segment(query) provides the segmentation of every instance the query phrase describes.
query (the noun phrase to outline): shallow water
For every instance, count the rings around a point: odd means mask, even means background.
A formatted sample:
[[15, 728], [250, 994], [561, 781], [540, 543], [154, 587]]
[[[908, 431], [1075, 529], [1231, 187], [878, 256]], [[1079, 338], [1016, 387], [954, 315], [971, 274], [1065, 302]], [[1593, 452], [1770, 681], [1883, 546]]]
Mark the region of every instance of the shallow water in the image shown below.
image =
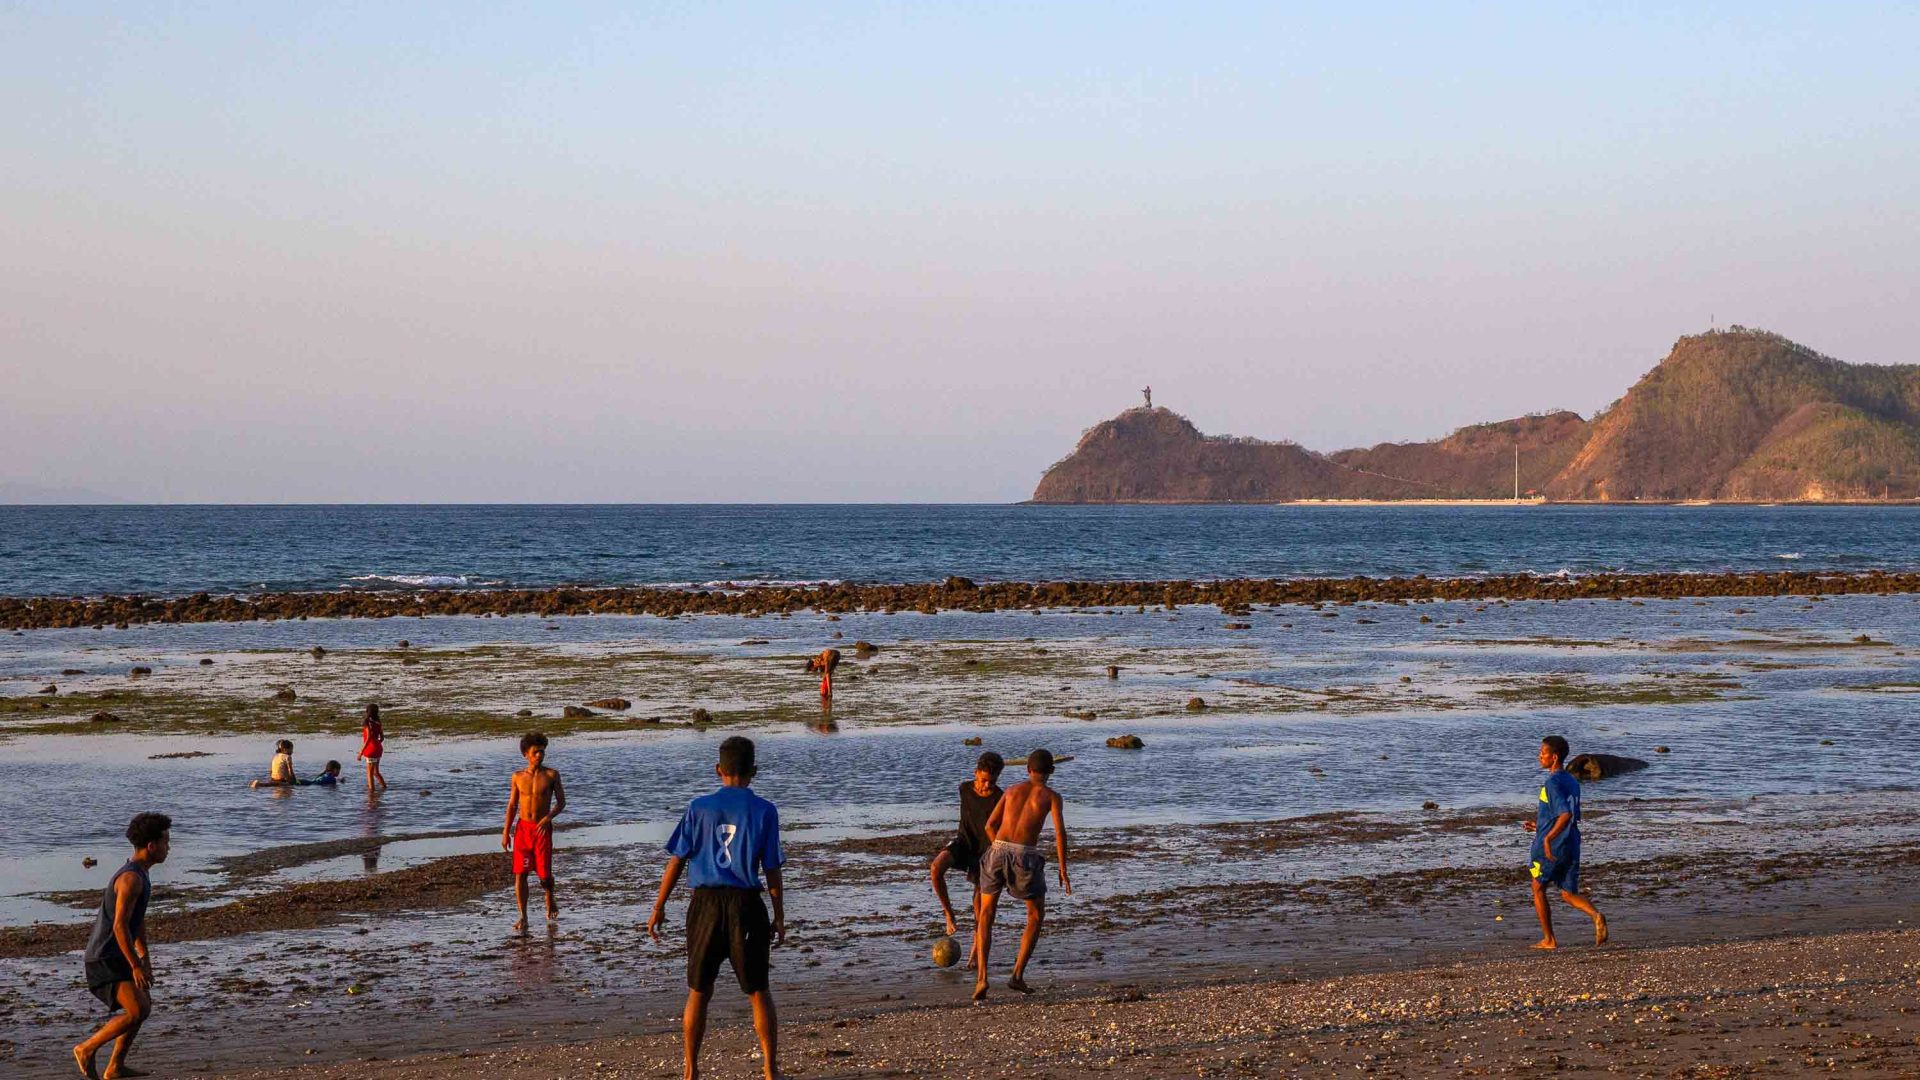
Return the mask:
[[[1532, 755], [1542, 733], [1560, 732], [1582, 749], [1644, 757], [1653, 767], [1594, 786], [1588, 805], [1631, 799], [1862, 796], [1911, 784], [1904, 762], [1920, 749], [1920, 694], [1860, 687], [1919, 682], [1920, 605], [1911, 597], [1851, 596], [1814, 604], [1802, 599], [1377, 606], [1259, 611], [1252, 630], [1227, 632], [1214, 611], [854, 616], [832, 626], [818, 619], [422, 619], [33, 631], [0, 658], [0, 695], [29, 695], [53, 670], [78, 665], [96, 673], [60, 682], [122, 686], [132, 658], [195, 679], [200, 655], [220, 657], [209, 678], [244, 679], [246, 650], [384, 647], [403, 634], [425, 649], [516, 640], [577, 655], [642, 643], [772, 665], [838, 630], [897, 650], [905, 639], [1036, 644], [1079, 672], [1003, 676], [985, 714], [960, 709], [878, 717], [861, 710], [862, 683], [843, 688], [830, 734], [792, 723], [748, 730], [761, 743], [761, 789], [792, 823], [880, 831], [943, 826], [978, 749], [961, 743], [970, 734], [1012, 758], [1039, 744], [1075, 757], [1057, 776], [1073, 826], [1090, 829], [1282, 819], [1336, 810], [1410, 812], [1429, 799], [1449, 808], [1523, 805], [1537, 781]], [[346, 710], [337, 735], [297, 739], [296, 762], [304, 776], [332, 757], [347, 763], [346, 787], [253, 792], [244, 783], [264, 769], [272, 739], [259, 736], [32, 735], [0, 741], [0, 816], [35, 823], [0, 854], [0, 923], [62, 917], [33, 893], [97, 887], [109, 867], [82, 869], [83, 854], [117, 866], [125, 819], [152, 808], [175, 816], [175, 854], [165, 875], [186, 884], [211, 882], [216, 857], [311, 841], [497, 825], [518, 750], [511, 739], [410, 739], [399, 727], [385, 768], [393, 790], [370, 800], [353, 762], [358, 726]], [[550, 753], [570, 792], [566, 820], [614, 829], [593, 834], [654, 842], [690, 798], [710, 786], [713, 746], [736, 727], [701, 730], [637, 730], [559, 738]], [[1489, 688], [1533, 695], [1552, 679], [1586, 691], [1706, 686], [1704, 700], [1572, 704], [1549, 697], [1491, 698]], [[1158, 664], [1107, 680], [1104, 658], [1126, 651], [1156, 656]], [[1143, 737], [1144, 752], [1108, 750], [1104, 739], [1126, 731]], [[1060, 716], [1065, 701], [1108, 717], [1085, 722]], [[1220, 707], [1198, 715], [1179, 707], [1196, 694]], [[150, 754], [204, 750], [214, 757], [153, 761]], [[793, 696], [805, 700], [812, 684], [794, 675]], [[446, 849], [484, 850], [487, 836]]]

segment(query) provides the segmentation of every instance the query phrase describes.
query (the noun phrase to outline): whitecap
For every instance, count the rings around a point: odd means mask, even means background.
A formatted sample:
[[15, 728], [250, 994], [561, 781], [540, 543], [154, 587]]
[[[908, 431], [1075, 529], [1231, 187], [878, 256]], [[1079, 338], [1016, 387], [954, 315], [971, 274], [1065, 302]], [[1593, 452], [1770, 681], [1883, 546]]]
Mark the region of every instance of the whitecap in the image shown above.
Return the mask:
[[401, 574], [388, 575], [376, 574], [353, 576], [352, 581], [381, 581], [410, 586], [433, 587], [466, 586], [473, 583], [467, 575]]
[[1778, 559], [1789, 560], [1798, 560], [1804, 557], [1802, 553], [1796, 552], [1789, 552], [1787, 553], [1777, 553], [1774, 557]]

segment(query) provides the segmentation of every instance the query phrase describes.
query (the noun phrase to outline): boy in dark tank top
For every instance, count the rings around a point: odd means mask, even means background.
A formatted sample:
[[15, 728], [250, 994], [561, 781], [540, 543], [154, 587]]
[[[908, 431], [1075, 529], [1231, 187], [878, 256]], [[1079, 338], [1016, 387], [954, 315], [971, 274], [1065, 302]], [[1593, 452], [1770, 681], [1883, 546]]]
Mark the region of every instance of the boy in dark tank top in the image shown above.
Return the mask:
[[[973, 779], [959, 785], [960, 816], [955, 836], [936, 854], [929, 867], [934, 890], [942, 908], [948, 936], [957, 933], [957, 926], [945, 879], [950, 870], [959, 870], [977, 887], [979, 862], [991, 843], [985, 827], [1003, 792], [996, 783], [1004, 768], [1004, 759], [996, 752], [986, 751], [977, 759]], [[975, 887], [972, 904], [977, 927], [978, 921], [978, 895]]]
[[[170, 818], [164, 814], [142, 813], [132, 819], [125, 834], [134, 849], [131, 857], [110, 879], [83, 955], [89, 989], [114, 1014], [95, 1034], [74, 1048], [73, 1054], [82, 1075], [92, 1080], [108, 1080], [125, 1075], [137, 1075], [127, 1068], [126, 1059], [134, 1040], [151, 1010], [152, 969], [144, 918], [151, 894], [149, 868], [165, 861], [170, 847]], [[114, 1043], [104, 1075], [96, 1072], [95, 1059], [99, 1048]]]

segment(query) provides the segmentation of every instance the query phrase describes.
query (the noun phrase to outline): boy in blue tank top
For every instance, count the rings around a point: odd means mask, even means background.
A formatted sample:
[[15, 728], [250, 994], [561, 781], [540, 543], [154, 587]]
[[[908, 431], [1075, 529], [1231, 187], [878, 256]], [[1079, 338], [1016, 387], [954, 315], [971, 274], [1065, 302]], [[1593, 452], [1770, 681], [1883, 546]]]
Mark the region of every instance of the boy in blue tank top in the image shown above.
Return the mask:
[[1557, 948], [1546, 890], [1554, 887], [1568, 904], [1588, 915], [1594, 921], [1596, 945], [1604, 944], [1609, 935], [1605, 917], [1579, 893], [1581, 787], [1579, 781], [1563, 769], [1570, 748], [1566, 738], [1556, 735], [1543, 738], [1538, 757], [1541, 767], [1548, 770], [1548, 777], [1539, 790], [1535, 819], [1522, 824], [1535, 835], [1530, 856], [1533, 904], [1544, 935], [1532, 948], [1550, 950]]
[[[750, 784], [757, 771], [752, 740], [737, 735], [721, 742], [716, 769], [723, 786], [711, 794], [694, 799], [667, 842], [669, 858], [646, 931], [658, 942], [667, 900], [684, 872], [695, 891], [687, 913], [689, 993], [683, 1016], [685, 1076], [695, 1076], [711, 995], [722, 960], [730, 963], [740, 988], [749, 995], [766, 1079], [777, 1079], [777, 1017], [770, 989], [770, 949], [775, 942], [784, 944], [783, 852], [780, 843], [777, 807], [751, 791]], [[771, 922], [760, 896], [762, 871], [772, 903]]]
[[100, 1080], [95, 1061], [99, 1049], [113, 1042], [104, 1077], [138, 1075], [127, 1068], [125, 1061], [138, 1032], [151, 1011], [152, 970], [144, 919], [151, 893], [149, 869], [165, 861], [170, 848], [170, 817], [156, 813], [142, 813], [132, 819], [125, 833], [134, 850], [128, 862], [116, 871], [104, 892], [101, 906], [82, 956], [90, 991], [107, 1006], [111, 1017], [96, 1033], [74, 1048], [73, 1055], [82, 1075], [90, 1080]]

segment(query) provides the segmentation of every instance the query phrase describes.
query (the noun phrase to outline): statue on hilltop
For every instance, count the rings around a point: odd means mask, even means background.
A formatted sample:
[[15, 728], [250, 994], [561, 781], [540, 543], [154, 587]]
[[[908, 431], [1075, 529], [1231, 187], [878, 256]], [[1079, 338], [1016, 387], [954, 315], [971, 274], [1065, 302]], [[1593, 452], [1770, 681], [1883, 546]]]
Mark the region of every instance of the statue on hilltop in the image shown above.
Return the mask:
[[1148, 410], [1152, 408], [1151, 393], [1150, 385], [1142, 389], [1145, 400], [1145, 406]]

